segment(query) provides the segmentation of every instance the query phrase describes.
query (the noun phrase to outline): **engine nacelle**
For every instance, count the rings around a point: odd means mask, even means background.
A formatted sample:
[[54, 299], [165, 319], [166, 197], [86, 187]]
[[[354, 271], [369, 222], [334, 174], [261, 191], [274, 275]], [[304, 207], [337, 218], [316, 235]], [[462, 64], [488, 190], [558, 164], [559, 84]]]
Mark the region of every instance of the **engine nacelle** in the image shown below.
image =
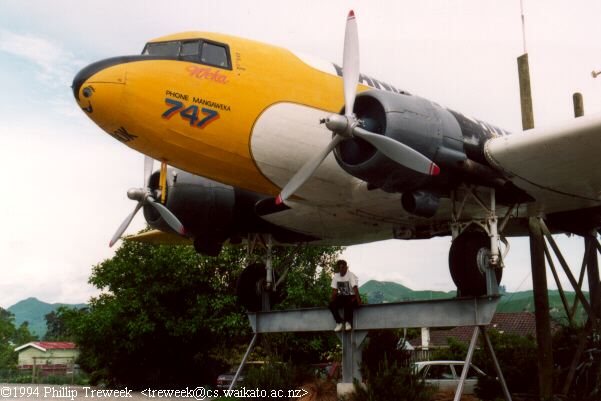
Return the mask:
[[[278, 242], [304, 242], [316, 239], [278, 227], [260, 218], [265, 204], [276, 206], [273, 200], [263, 195], [233, 187], [176, 169], [169, 168], [167, 172], [167, 184], [165, 205], [180, 221], [185, 227], [187, 236], [194, 238], [195, 249], [200, 253], [210, 256], [217, 256], [226, 240], [237, 241], [248, 233], [271, 233]], [[174, 232], [154, 208], [147, 205], [143, 210], [145, 218], [151, 227], [167, 232]], [[155, 198], [160, 200], [159, 183], [159, 171], [151, 176], [149, 186], [155, 193]]]
[[401, 202], [404, 209], [408, 212], [417, 216], [429, 218], [434, 216], [440, 203], [440, 196], [431, 192], [425, 191], [415, 191], [413, 192], [404, 192], [401, 198]]
[[[457, 164], [467, 158], [463, 150], [462, 135], [459, 124], [449, 111], [425, 99], [416, 96], [379, 91], [366, 91], [358, 95], [355, 102], [355, 113], [362, 122], [363, 128], [375, 133], [384, 135], [411, 147], [439, 165], [444, 175], [444, 167]], [[430, 185], [436, 178], [416, 172], [397, 163], [378, 151], [370, 144], [359, 138], [352, 138], [341, 143], [335, 150], [335, 157], [342, 168], [350, 174], [388, 192], [401, 192], [412, 191]]]
[[[167, 188], [165, 205], [171, 212], [175, 214], [185, 227], [187, 234], [195, 239], [195, 246], [200, 253], [211, 255], [218, 254], [222, 244], [232, 233], [234, 211], [236, 199], [234, 188], [205, 178], [174, 169], [168, 169], [167, 176]], [[162, 231], [172, 231], [154, 208], [145, 205], [144, 215], [149, 225]], [[155, 172], [150, 179], [150, 188], [158, 191], [159, 172]], [[157, 200], [161, 194], [157, 194]]]

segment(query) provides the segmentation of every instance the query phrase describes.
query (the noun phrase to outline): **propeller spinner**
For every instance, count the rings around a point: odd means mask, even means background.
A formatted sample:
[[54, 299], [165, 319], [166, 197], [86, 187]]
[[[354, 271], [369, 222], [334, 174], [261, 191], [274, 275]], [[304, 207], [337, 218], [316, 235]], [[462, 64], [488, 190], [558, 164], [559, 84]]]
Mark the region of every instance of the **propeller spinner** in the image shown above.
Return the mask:
[[276, 204], [280, 204], [286, 200], [312, 176], [332, 150], [342, 141], [350, 138], [357, 137], [366, 141], [389, 158], [402, 165], [423, 174], [432, 175], [438, 175], [440, 171], [439, 167], [432, 161], [414, 149], [402, 143], [388, 137], [370, 132], [360, 127], [360, 123], [353, 111], [359, 77], [359, 54], [357, 26], [354, 13], [351, 9], [347, 17], [344, 43], [343, 66], [343, 83], [345, 106], [345, 115], [333, 114], [322, 121], [334, 135], [332, 140], [323, 151], [317, 154], [303, 165], [284, 187], [276, 199]]
[[[110, 241], [109, 246], [112, 247], [122, 235], [129, 225], [138, 211], [145, 205], [149, 205], [153, 207], [173, 230], [181, 235], [185, 235], [185, 230], [182, 224], [173, 213], [154, 197], [153, 192], [149, 186], [149, 182], [153, 166], [153, 159], [145, 155], [144, 166], [144, 187], [140, 188], [132, 188], [127, 191], [127, 197], [138, 202], [132, 213], [129, 214], [119, 227]], [[166, 165], [163, 163], [161, 170], [161, 174], [162, 192], [161, 199], [164, 200], [165, 188]]]

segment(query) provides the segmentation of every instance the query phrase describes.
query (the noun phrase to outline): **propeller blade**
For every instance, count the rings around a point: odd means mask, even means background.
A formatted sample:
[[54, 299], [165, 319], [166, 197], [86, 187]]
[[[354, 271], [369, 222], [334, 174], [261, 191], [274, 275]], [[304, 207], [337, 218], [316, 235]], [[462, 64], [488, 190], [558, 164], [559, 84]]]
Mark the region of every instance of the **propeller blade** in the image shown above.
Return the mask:
[[167, 208], [160, 203], [149, 197], [147, 202], [158, 211], [161, 216], [170, 227], [180, 235], [185, 235], [185, 228], [175, 215]]
[[144, 161], [144, 182], [142, 187], [147, 187], [149, 184], [149, 180], [152, 173], [153, 164], [154, 160], [150, 157], [149, 156], [145, 156]]
[[281, 204], [308, 180], [313, 174], [332, 150], [343, 140], [343, 137], [336, 134], [332, 140], [324, 150], [305, 163], [290, 180], [282, 190], [276, 199], [276, 204]]
[[385, 155], [399, 164], [423, 174], [432, 175], [439, 175], [440, 169], [436, 164], [414, 149], [402, 143], [385, 136], [372, 133], [356, 126], [353, 131], [354, 136], [358, 137], [368, 142]]
[[119, 239], [129, 225], [136, 214], [142, 206], [142, 202], [138, 202], [135, 208], [131, 214], [126, 217], [126, 218], [119, 227], [112, 238], [109, 243], [109, 247], [112, 247]]
[[345, 33], [343, 59], [343, 80], [344, 88], [345, 110], [345, 115], [350, 116], [353, 114], [356, 92], [359, 79], [359, 50], [357, 24], [353, 10], [348, 13]]

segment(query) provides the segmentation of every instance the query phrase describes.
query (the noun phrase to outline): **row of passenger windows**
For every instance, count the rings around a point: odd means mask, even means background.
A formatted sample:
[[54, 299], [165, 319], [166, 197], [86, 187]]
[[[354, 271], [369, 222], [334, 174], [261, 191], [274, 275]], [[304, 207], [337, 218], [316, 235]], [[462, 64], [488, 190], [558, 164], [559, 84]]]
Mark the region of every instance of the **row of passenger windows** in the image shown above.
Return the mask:
[[175, 57], [182, 60], [200, 63], [227, 69], [231, 69], [229, 53], [227, 46], [225, 45], [199, 40], [192, 40], [190, 41], [172, 41], [151, 43], [147, 43], [142, 53], [144, 55]]

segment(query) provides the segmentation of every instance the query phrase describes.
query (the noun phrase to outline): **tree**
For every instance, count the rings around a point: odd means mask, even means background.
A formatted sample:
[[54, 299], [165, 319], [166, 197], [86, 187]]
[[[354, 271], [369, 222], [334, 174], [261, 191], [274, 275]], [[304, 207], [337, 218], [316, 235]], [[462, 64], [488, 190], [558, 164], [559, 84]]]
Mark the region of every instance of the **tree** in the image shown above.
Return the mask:
[[[117, 251], [114, 257], [95, 266], [89, 281], [104, 293], [91, 299], [89, 310], [69, 320], [68, 327], [72, 331], [81, 351], [80, 364], [94, 376], [112, 383], [141, 389], [149, 384], [174, 387], [202, 382], [212, 384], [217, 374], [222, 373], [232, 360], [237, 359], [250, 338], [250, 329], [245, 311], [237, 304], [235, 295], [236, 281], [243, 267], [257, 257], [257, 253], [249, 256], [242, 247], [225, 247], [217, 259], [200, 256], [189, 246], [157, 246], [127, 241]], [[331, 261], [323, 254], [334, 255], [339, 251], [323, 247], [321, 252], [309, 247], [302, 255], [288, 256], [293, 248], [275, 248], [274, 253], [274, 265], [285, 259], [292, 260], [293, 271], [289, 274], [294, 280], [296, 268], [314, 269], [316, 276], [319, 264]], [[309, 299], [300, 299], [298, 306], [307, 303]]]
[[29, 332], [28, 322], [23, 322], [17, 329], [14, 324], [14, 315], [10, 312], [0, 307], [0, 369], [5, 368], [13, 368], [17, 363], [17, 355], [14, 350], [16, 346], [24, 344], [37, 339], [37, 337]]
[[53, 311], [45, 315], [46, 324], [47, 330], [44, 339], [46, 341], [75, 341], [75, 337], [74, 326], [78, 317], [87, 313], [87, 308], [74, 308], [65, 306], [61, 306], [55, 311]]

